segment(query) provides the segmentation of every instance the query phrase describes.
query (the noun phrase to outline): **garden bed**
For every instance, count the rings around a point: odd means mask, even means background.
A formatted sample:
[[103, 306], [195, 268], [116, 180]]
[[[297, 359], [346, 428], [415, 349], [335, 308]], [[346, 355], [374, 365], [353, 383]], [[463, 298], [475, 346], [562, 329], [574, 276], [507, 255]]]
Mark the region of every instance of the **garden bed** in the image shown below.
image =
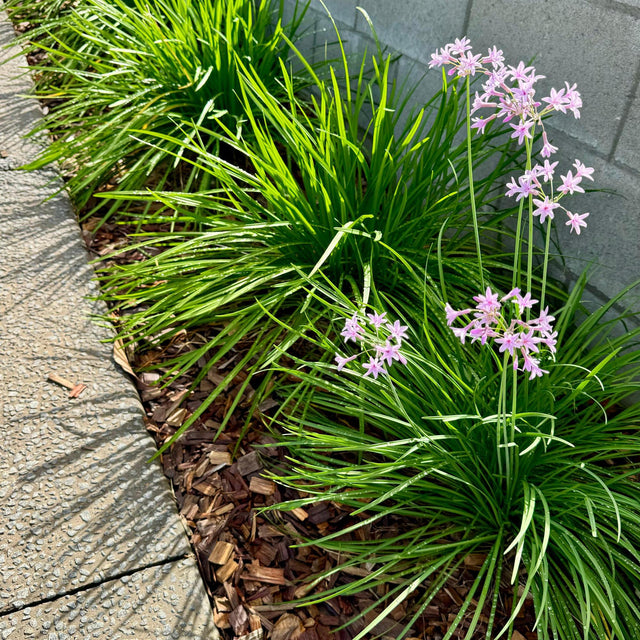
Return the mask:
[[[340, 564], [340, 557], [312, 546], [296, 548], [295, 544], [337, 532], [350, 521], [350, 509], [331, 501], [289, 511], [263, 513], [262, 508], [287, 500], [304, 499], [304, 494], [263, 479], [263, 472], [289, 463], [286, 450], [273, 436], [261, 417], [270, 413], [277, 401], [269, 398], [250, 422], [248, 432], [244, 427], [254, 388], [241, 389], [247, 374], [240, 374], [202, 417], [161, 457], [162, 467], [173, 488], [179, 511], [189, 535], [212, 606], [215, 620], [224, 638], [295, 640], [351, 640], [363, 629], [363, 620], [349, 622], [376, 601], [389, 587], [367, 591], [356, 597], [339, 597], [310, 606], [296, 606], [296, 600], [302, 595], [311, 595], [361, 576], [364, 570], [350, 567], [309, 589], [314, 577]], [[146, 413], [146, 426], [159, 447], [169, 440], [221, 380], [234, 360], [241, 359], [242, 347], [201, 382], [198, 389], [183, 401], [193, 380], [183, 376], [164, 389], [154, 384], [161, 372], [132, 374]], [[435, 640], [444, 637], [474, 579], [483, 557], [471, 557], [439, 593], [414, 626], [412, 638]], [[82, 224], [87, 250], [99, 260], [130, 245], [139, 228], [108, 222], [93, 233], [100, 220], [95, 218]], [[169, 345], [142, 355], [130, 352], [131, 365], [136, 370], [159, 364], [201, 344], [204, 336], [183, 334]], [[396, 638], [415, 607], [410, 600], [401, 605], [372, 631], [371, 637]], [[532, 630], [535, 619], [532, 602], [517, 615], [512, 640], [534, 640], [538, 637]], [[413, 522], [391, 516], [375, 526], [375, 535], [388, 535], [410, 528]], [[512, 586], [505, 580], [501, 597], [502, 619], [506, 620], [512, 603]], [[219, 426], [239, 391], [244, 395], [225, 430], [218, 435]], [[143, 256], [134, 250], [117, 255], [119, 264], [140, 260]], [[358, 536], [373, 536], [371, 525], [358, 530]], [[467, 629], [464, 622], [453, 638], [464, 638]], [[376, 615], [375, 610], [362, 618], [369, 623]], [[473, 637], [483, 638], [482, 626]]]
[[[88, 247], [107, 267], [98, 272], [119, 333], [115, 357], [134, 376], [154, 435], [213, 604], [215, 620], [228, 639], [412, 638], [478, 640], [501, 633], [515, 640], [627, 637], [640, 615], [631, 595], [640, 583], [635, 452], [640, 409], [624, 403], [638, 387], [637, 331], [616, 338], [608, 307], [580, 318], [585, 277], [567, 294], [548, 277], [552, 226], [564, 211], [571, 232], [585, 230], [587, 214], [570, 213], [560, 201], [582, 187], [594, 171], [578, 161], [553, 189], [555, 165], [543, 121], [555, 110], [579, 116], [581, 95], [571, 86], [534, 100], [535, 68], [506, 66], [498, 48], [473, 56], [464, 37], [433, 54], [432, 67], [446, 67], [442, 92], [403, 125], [400, 118], [410, 99], [391, 80], [391, 57], [380, 50], [351, 66], [337, 32], [338, 58], [323, 76], [298, 55], [304, 78], [291, 75], [275, 55], [265, 70], [253, 66], [263, 45], [290, 53], [294, 30], [282, 40], [265, 15], [251, 38], [239, 37], [236, 27], [252, 28], [252, 3], [229, 0], [240, 18], [225, 23], [227, 37], [203, 51], [207, 38], [190, 34], [222, 18], [211, 4], [157, 4], [158, 17], [132, 3], [85, 0], [67, 18], [64, 47], [50, 31], [52, 68], [33, 47], [31, 53], [46, 86], [60, 73], [60, 93], [40, 92], [53, 109], [47, 117], [56, 141], [32, 169], [57, 159], [71, 160], [69, 188], [78, 203]], [[88, 64], [74, 55], [87, 29]], [[232, 39], [256, 49], [241, 57], [228, 44]], [[174, 42], [179, 65], [157, 43]], [[82, 99], [93, 94], [96, 81], [102, 90], [88, 109]], [[510, 253], [494, 240], [508, 237], [514, 249]], [[214, 73], [219, 50], [228, 64]], [[315, 86], [301, 98], [299, 87]]]

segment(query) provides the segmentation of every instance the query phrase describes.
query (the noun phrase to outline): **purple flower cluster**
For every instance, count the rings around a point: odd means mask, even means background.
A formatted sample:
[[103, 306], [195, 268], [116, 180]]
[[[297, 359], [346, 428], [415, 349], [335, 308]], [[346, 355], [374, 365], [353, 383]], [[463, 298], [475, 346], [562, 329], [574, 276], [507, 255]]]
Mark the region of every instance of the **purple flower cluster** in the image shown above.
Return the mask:
[[565, 225], [570, 226], [570, 232], [574, 231], [580, 236], [581, 228], [587, 226], [585, 220], [590, 213], [579, 214], [570, 212], [558, 202], [565, 194], [584, 193], [584, 189], [580, 185], [582, 179], [586, 178], [593, 181], [593, 168], [587, 167], [577, 159], [574, 163], [575, 175], [570, 171], [561, 177], [562, 184], [556, 189], [558, 195], [551, 197], [545, 193], [543, 183], [552, 181], [554, 170], [558, 162], [551, 163], [545, 159], [543, 165], [537, 164], [517, 179], [513, 178], [508, 182], [506, 195], [510, 197], [515, 196], [517, 201], [529, 196], [533, 197], [534, 208], [532, 212], [534, 216], [538, 217], [543, 224], [547, 218], [553, 221], [555, 209], [559, 208], [563, 210], [569, 218]]
[[[447, 302], [445, 309], [447, 324], [464, 345], [468, 335], [472, 342], [479, 341], [484, 346], [491, 340], [499, 345], [499, 352], [506, 353], [512, 358], [514, 369], [530, 373], [530, 380], [549, 372], [540, 367], [540, 347], [546, 347], [547, 353], [555, 354], [557, 333], [553, 331], [552, 322], [556, 319], [549, 315], [547, 306], [537, 318], [526, 321], [522, 319], [523, 310], [532, 308], [538, 301], [532, 298], [530, 292], [523, 295], [517, 287], [501, 298], [488, 287], [485, 294], [473, 297], [476, 307], [455, 311]], [[452, 327], [453, 322], [464, 316], [467, 323], [464, 327]], [[511, 314], [505, 314], [504, 302], [511, 303], [513, 310]], [[472, 315], [470, 322], [468, 315]]]
[[347, 343], [350, 339], [356, 344], [360, 343], [361, 351], [351, 356], [346, 357], [336, 353], [337, 370], [341, 371], [347, 363], [357, 359], [364, 355], [370, 359], [361, 365], [365, 370], [364, 377], [371, 375], [375, 380], [380, 373], [387, 373], [384, 365], [391, 366], [395, 360], [406, 366], [407, 361], [400, 349], [409, 327], [401, 325], [398, 320], [392, 323], [387, 321], [386, 312], [379, 313], [367, 313], [365, 319], [356, 314], [346, 320], [345, 325], [341, 333]]
[[538, 164], [517, 179], [513, 178], [508, 184], [507, 196], [516, 196], [516, 201], [531, 195], [535, 206], [533, 215], [539, 217], [541, 222], [554, 219], [554, 210], [558, 208], [564, 210], [568, 217], [567, 226], [578, 235], [590, 213], [574, 214], [559, 204], [560, 198], [568, 193], [585, 192], [580, 185], [583, 178], [592, 179], [593, 170], [576, 160], [573, 166], [575, 170], [561, 176], [562, 185], [557, 188], [555, 197], [545, 194], [543, 183], [552, 182], [557, 162], [551, 163], [547, 160], [558, 150], [548, 140], [542, 118], [553, 111], [558, 111], [564, 114], [570, 112], [579, 119], [582, 100], [575, 84], [565, 83], [565, 87], [558, 90], [552, 88], [549, 96], [536, 100], [535, 82], [545, 77], [536, 73], [536, 69], [520, 61], [517, 67], [505, 66], [503, 52], [495, 47], [489, 49], [487, 55], [473, 55], [469, 39], [463, 36], [431, 55], [430, 68], [450, 65], [449, 75], [455, 74], [459, 77], [474, 76], [478, 73], [487, 76], [486, 82], [482, 85], [483, 93], [476, 92], [471, 111], [472, 115], [481, 109], [490, 109], [493, 113], [484, 117], [473, 117], [471, 127], [483, 134], [486, 127], [493, 119], [500, 119], [514, 130], [511, 135], [521, 146], [527, 138], [532, 141], [536, 126], [541, 126], [543, 144], [540, 154], [545, 160], [543, 165]]

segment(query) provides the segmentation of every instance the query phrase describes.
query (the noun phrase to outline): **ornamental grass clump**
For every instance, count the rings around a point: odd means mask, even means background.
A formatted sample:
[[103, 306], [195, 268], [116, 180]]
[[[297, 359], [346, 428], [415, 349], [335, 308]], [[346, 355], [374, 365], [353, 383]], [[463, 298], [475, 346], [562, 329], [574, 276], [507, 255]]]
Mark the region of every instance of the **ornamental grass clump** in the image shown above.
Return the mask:
[[[302, 599], [306, 603], [372, 590], [381, 597], [360, 614], [368, 620], [354, 640], [365, 638], [404, 601], [411, 603], [395, 637], [409, 636], [442, 589], [466, 582], [457, 610], [440, 629], [443, 638], [511, 638], [514, 630], [536, 633], [540, 640], [608, 640], [640, 637], [640, 522], [637, 477], [640, 470], [640, 406], [634, 399], [640, 389], [640, 329], [628, 330], [625, 323], [632, 313], [611, 317], [631, 287], [598, 310], [587, 314], [580, 303], [587, 281], [585, 274], [555, 311], [546, 304], [548, 245], [542, 250], [541, 279], [534, 270], [534, 224], [542, 225], [547, 237], [556, 212], [592, 171], [578, 160], [553, 190], [553, 167], [532, 164], [535, 131], [550, 108], [577, 114], [581, 97], [571, 84], [538, 102], [533, 88], [538, 77], [533, 66], [502, 67], [502, 54], [494, 47], [487, 56], [472, 55], [468, 40], [462, 38], [435, 54], [434, 64], [449, 64], [451, 73], [467, 77], [485, 72], [490, 78], [478, 100], [495, 112], [487, 120], [506, 119], [516, 141], [526, 147], [526, 173], [506, 187], [523, 190], [515, 233], [514, 272], [499, 285], [486, 282], [462, 309], [443, 301], [438, 313], [406, 304], [380, 289], [354, 304], [335, 287], [316, 290], [338, 327], [331, 331], [306, 329], [307, 340], [336, 360], [300, 358], [286, 372], [298, 376], [298, 383], [283, 377], [279, 391], [286, 398], [273, 423], [285, 431], [292, 467], [273, 474], [278, 481], [311, 496], [276, 505], [280, 511], [332, 499], [346, 510], [343, 527], [319, 540], [308, 540], [340, 558], [340, 563], [311, 582], [323, 592]], [[401, 344], [380, 333], [384, 313], [400, 317]], [[476, 283], [490, 276], [482, 267], [482, 246], [477, 242]], [[545, 158], [555, 152], [545, 132], [539, 137]], [[525, 609], [536, 621], [529, 629], [517, 626]], [[574, 215], [566, 211], [570, 231], [584, 229]], [[468, 102], [468, 133], [475, 121]], [[445, 286], [456, 301], [467, 297]], [[344, 321], [340, 336], [355, 348], [334, 339]], [[487, 122], [475, 126], [481, 137]]]
[[[203, 123], [211, 127], [220, 122], [237, 137], [243, 135], [244, 111], [238, 95], [237, 60], [242, 60], [276, 95], [281, 90], [279, 61], [287, 59], [306, 9], [297, 9], [290, 24], [282, 24], [283, 2], [244, 0], [82, 0], [69, 6], [63, 15], [46, 17], [36, 31], [26, 35], [34, 40], [33, 49], [46, 49], [48, 59], [33, 70], [39, 80], [36, 93], [41, 100], [55, 98], [60, 104], [51, 109], [33, 133], [48, 130], [55, 140], [27, 169], [37, 169], [61, 159], [69, 170], [68, 190], [81, 209], [98, 189], [122, 191], [151, 186], [162, 189], [195, 190], [208, 188], [211, 175], [179, 160], [185, 150], [181, 145]], [[140, 140], [137, 131], [153, 131], [168, 136], [162, 144], [151, 147]], [[219, 152], [217, 137], [206, 137], [202, 142]], [[127, 199], [109, 200], [109, 212], [127, 203]], [[177, 136], [177, 141], [169, 142], [169, 136]]]
[[[279, 99], [252, 68], [240, 62], [240, 94], [250, 135], [239, 141], [228, 131], [223, 142], [248, 158], [249, 172], [210, 151], [195, 136], [186, 141], [157, 132], [138, 132], [153, 146], [180, 144], [200, 170], [209, 174], [218, 188], [205, 193], [120, 194], [116, 196], [162, 201], [168, 207], [167, 220], [186, 230], [154, 235], [143, 242], [161, 244], [165, 251], [149, 260], [125, 267], [115, 266], [105, 273], [106, 298], [121, 310], [121, 335], [144, 349], [154, 340], [169, 342], [177, 332], [216, 326], [218, 333], [198, 350], [165, 364], [176, 377], [205, 358], [196, 382], [244, 338], [257, 341], [248, 355], [249, 377], [279, 357], [297, 339], [287, 326], [302, 327], [306, 322], [304, 310], [320, 324], [325, 311], [312, 294], [317, 282], [331, 282], [340, 290], [352, 292], [380, 287], [413, 305], [423, 303], [422, 276], [408, 280], [405, 273], [423, 273], [426, 262], [430, 279], [440, 273], [447, 282], [470, 295], [479, 284], [475, 262], [473, 235], [468, 232], [471, 209], [469, 184], [464, 180], [467, 146], [455, 137], [464, 124], [464, 96], [454, 82], [430, 102], [431, 123], [423, 108], [401, 128], [400, 117], [408, 115], [407, 94], [391, 80], [391, 58], [378, 49], [371, 57], [366, 51], [354, 66], [342, 49], [341, 68], [331, 67], [329, 81], [321, 80], [300, 54], [300, 61], [317, 85], [308, 105], [300, 101], [285, 73], [286, 100]], [[517, 165], [508, 144], [495, 142], [501, 132], [497, 129], [471, 146], [475, 154], [495, 168], [477, 186], [477, 201], [490, 210], [500, 195], [498, 185]], [[222, 388], [222, 384], [184, 426], [199, 418]], [[426, 304], [433, 310], [442, 308], [438, 295], [429, 293]], [[501, 214], [487, 216], [486, 227], [497, 229]], [[367, 78], [364, 68], [370, 64], [373, 75]], [[210, 129], [202, 135], [219, 135]], [[258, 402], [262, 387], [254, 396]]]

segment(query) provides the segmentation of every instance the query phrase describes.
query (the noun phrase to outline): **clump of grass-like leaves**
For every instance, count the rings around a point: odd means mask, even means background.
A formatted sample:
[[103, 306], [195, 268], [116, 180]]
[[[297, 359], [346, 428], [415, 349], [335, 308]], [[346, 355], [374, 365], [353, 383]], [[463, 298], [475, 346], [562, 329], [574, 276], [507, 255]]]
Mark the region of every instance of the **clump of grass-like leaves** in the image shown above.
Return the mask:
[[[166, 251], [146, 261], [126, 267], [115, 267], [105, 274], [108, 299], [120, 307], [122, 336], [143, 345], [157, 335], [166, 341], [183, 329], [192, 330], [223, 322], [218, 335], [195, 352], [168, 363], [177, 376], [206, 355], [207, 363], [199, 377], [245, 337], [261, 334], [249, 357], [254, 372], [266, 363], [274, 345], [282, 341], [281, 350], [293, 341], [276, 320], [297, 325], [301, 310], [316, 303], [307, 295], [310, 280], [326, 278], [342, 289], [352, 291], [375, 280], [400, 297], [420, 300], [423, 294], [400, 275], [398, 263], [412, 270], [429, 262], [429, 256], [440, 253], [440, 260], [428, 263], [448, 281], [469, 292], [477, 285], [472, 236], [463, 229], [470, 215], [469, 186], [458, 175], [465, 175], [467, 145], [457, 142], [456, 135], [464, 123], [463, 98], [455, 84], [444, 89], [428, 106], [434, 113], [430, 125], [423, 109], [401, 129], [398, 124], [408, 98], [390, 79], [390, 58], [379, 51], [373, 57], [373, 76], [368, 79], [363, 71], [370, 58], [365, 52], [354, 72], [343, 50], [341, 70], [332, 69], [330, 82], [325, 82], [306, 67], [318, 86], [310, 107], [297, 99], [293, 84], [284, 73], [286, 98], [280, 101], [250, 66], [242, 65], [240, 95], [251, 135], [238, 142], [229, 130], [225, 143], [249, 159], [250, 172], [207, 150], [195, 136], [185, 142], [157, 131], [144, 138], [157, 147], [181, 143], [200, 172], [210, 174], [218, 188], [204, 193], [157, 193], [135, 197], [161, 200], [169, 207], [166, 219], [175, 225], [175, 231], [150, 237], [146, 242], [161, 244]], [[478, 202], [489, 208], [494, 197], [493, 187], [515, 162], [507, 145], [492, 144], [492, 137], [474, 146], [479, 162], [495, 160], [495, 168], [487, 179], [477, 184]], [[202, 413], [221, 389], [217, 389], [193, 419]], [[497, 225], [500, 216], [495, 214], [490, 224]], [[362, 128], [363, 113], [370, 116]], [[202, 135], [217, 135], [212, 129]]]
[[[640, 610], [637, 600], [640, 584], [640, 516], [637, 509], [640, 442], [640, 404], [627, 404], [640, 389], [640, 329], [615, 337], [616, 320], [606, 319], [615, 301], [576, 324], [585, 279], [581, 280], [558, 315], [558, 359], [543, 380], [520, 384], [517, 392], [518, 413], [506, 417], [516, 425], [512, 443], [515, 464], [505, 470], [498, 408], [501, 380], [499, 364], [485, 349], [466, 349], [433, 333], [429, 318], [403, 316], [392, 300], [377, 301], [373, 309], [401, 317], [416, 330], [401, 344], [406, 366], [396, 363], [374, 379], [358, 359], [336, 365], [300, 359], [290, 371], [302, 381], [281, 389], [288, 399], [275, 422], [285, 429], [284, 443], [291, 452], [291, 469], [278, 471], [277, 481], [304, 491], [307, 498], [277, 505], [280, 510], [328, 500], [341, 503], [352, 513], [343, 528], [319, 540], [310, 541], [341, 558], [339, 566], [317, 577], [316, 584], [351, 566], [359, 569], [320, 594], [301, 599], [301, 603], [360, 592], [383, 583], [390, 587], [376, 604], [376, 614], [355, 639], [368, 637], [374, 626], [408, 597], [414, 602], [401, 637], [407, 633], [441, 588], [456, 580], [467, 559], [480, 568], [444, 638], [511, 637], [514, 621], [528, 598], [532, 598], [540, 640], [635, 638], [640, 627]], [[342, 295], [328, 289], [322, 294], [334, 318], [343, 320], [370, 308], [350, 306]], [[347, 354], [351, 351], [330, 338], [335, 332], [315, 332], [314, 347]], [[513, 607], [503, 610], [500, 581], [513, 584]], [[392, 536], [384, 533], [390, 518], [403, 518], [404, 526]], [[361, 527], [368, 534], [349, 536]]]
[[[36, 70], [38, 97], [59, 99], [60, 104], [49, 112], [35, 132], [48, 129], [56, 139], [27, 169], [35, 169], [61, 159], [73, 166], [67, 187], [78, 206], [83, 207], [96, 190], [103, 188], [126, 190], [142, 188], [151, 179], [156, 188], [207, 189], [210, 175], [183, 163], [183, 173], [175, 169], [184, 150], [179, 141], [193, 135], [198, 125], [215, 126], [219, 122], [239, 137], [245, 118], [242, 104], [238, 97], [237, 59], [243, 61], [276, 95], [279, 90], [280, 61], [287, 58], [291, 41], [295, 41], [305, 9], [298, 10], [289, 24], [282, 25], [282, 2], [245, 0], [83, 0], [59, 15], [44, 16], [38, 29], [28, 35], [34, 39], [33, 47], [48, 51], [46, 63]], [[163, 145], [152, 148], [131, 134], [133, 130], [153, 131], [168, 136]], [[208, 136], [203, 144], [216, 146], [217, 138]], [[111, 210], [122, 204], [122, 200], [111, 201]], [[169, 143], [170, 135], [181, 138]]]

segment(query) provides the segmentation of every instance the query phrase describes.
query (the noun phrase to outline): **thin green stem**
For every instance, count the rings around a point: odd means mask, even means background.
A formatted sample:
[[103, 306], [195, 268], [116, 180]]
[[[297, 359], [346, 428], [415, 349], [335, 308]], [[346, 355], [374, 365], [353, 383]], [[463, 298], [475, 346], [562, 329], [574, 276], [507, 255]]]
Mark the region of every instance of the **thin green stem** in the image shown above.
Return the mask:
[[473, 220], [474, 230], [482, 292], [485, 289], [483, 268], [478, 223], [474, 187], [471, 136], [470, 90], [470, 80], [468, 75], [466, 81], [466, 111], [467, 141], [467, 157], [470, 197]]
[[[512, 387], [511, 392], [512, 394], [510, 428], [510, 443], [514, 443], [515, 440], [517, 405], [517, 380], [518, 370], [514, 367], [512, 367]], [[512, 471], [513, 477], [509, 478], [510, 484], [508, 490], [509, 501], [513, 496], [513, 490], [518, 473], [519, 458], [518, 447], [514, 446], [508, 446], [509, 455], [513, 455], [513, 463], [511, 467]]]
[[[524, 199], [521, 199], [518, 214], [515, 239], [514, 260], [512, 284], [512, 288], [520, 286], [521, 276], [521, 259], [523, 238], [522, 231], [522, 217], [524, 209]], [[532, 146], [528, 138], [525, 138], [526, 160], [526, 169], [531, 170], [531, 160]]]
[[[506, 385], [508, 359], [509, 355], [507, 351], [505, 351], [503, 359], [499, 397], [498, 418], [498, 423], [502, 428], [502, 433], [501, 435], [504, 439], [503, 445], [505, 450], [505, 476], [508, 490], [510, 483], [510, 467], [511, 469], [510, 458], [511, 454], [509, 444], [510, 440], [507, 432]], [[500, 448], [500, 441], [498, 445]], [[500, 461], [500, 454], [498, 458]]]
[[[543, 267], [543, 274], [541, 295], [540, 302], [540, 309], [545, 309], [545, 299], [547, 279], [549, 256], [551, 229], [551, 218], [549, 218], [545, 242], [545, 249]], [[550, 182], [550, 192], [553, 193], [553, 179]]]
[[521, 272], [520, 265], [522, 223], [522, 217], [524, 206], [524, 198], [520, 202], [518, 215], [515, 240], [513, 273], [512, 284], [512, 289], [520, 285], [520, 276]]
[[[531, 293], [532, 285], [533, 259], [533, 235], [534, 231], [533, 218], [533, 195], [529, 195], [528, 200], [528, 240], [527, 275], [527, 291]], [[528, 172], [531, 168], [531, 143], [527, 140], [528, 144], [526, 145], [527, 157], [527, 161], [526, 168]], [[530, 309], [527, 309], [527, 320], [529, 320], [530, 313]], [[532, 129], [532, 136], [534, 133]]]
[[540, 309], [545, 309], [545, 301], [547, 278], [549, 255], [550, 242], [551, 230], [551, 219], [548, 220], [545, 244], [545, 249], [543, 267], [542, 285], [540, 303]]

